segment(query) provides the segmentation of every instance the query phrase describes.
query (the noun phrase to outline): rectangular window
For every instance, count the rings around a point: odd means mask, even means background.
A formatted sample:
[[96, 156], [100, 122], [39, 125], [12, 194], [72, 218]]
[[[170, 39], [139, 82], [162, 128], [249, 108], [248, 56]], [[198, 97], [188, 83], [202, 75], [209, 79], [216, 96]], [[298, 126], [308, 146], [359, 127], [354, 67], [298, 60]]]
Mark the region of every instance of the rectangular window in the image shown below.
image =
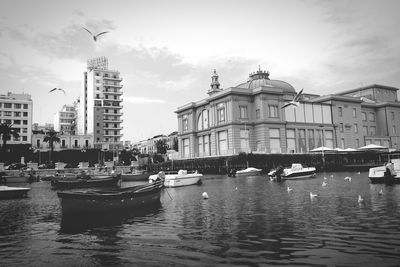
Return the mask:
[[355, 139], [355, 146], [356, 148], [360, 147], [359, 140], [360, 139]]
[[308, 149], [311, 150], [315, 148], [314, 130], [310, 129], [308, 131]]
[[201, 137], [198, 137], [198, 156], [203, 156], [204, 148], [203, 140], [203, 136], [199, 136]]
[[28, 112], [23, 112], [23, 117], [27, 117], [28, 116]]
[[219, 104], [217, 107], [217, 121], [220, 122], [225, 122], [225, 106], [223, 104]]
[[27, 125], [28, 123], [28, 121], [27, 120], [23, 120], [23, 125]]
[[10, 103], [4, 103], [4, 108], [12, 108], [12, 104]]
[[206, 135], [205, 137], [204, 135], [204, 155], [209, 156], [210, 154], [210, 135]]
[[287, 129], [286, 133], [287, 137], [287, 152], [290, 153], [295, 153], [296, 151], [296, 145], [295, 130], [293, 129]]
[[392, 125], [392, 134], [396, 134], [396, 129], [395, 125]]
[[276, 105], [270, 105], [268, 106], [269, 108], [269, 117], [273, 118], [277, 118], [279, 117], [278, 112], [278, 106]]
[[394, 112], [391, 112], [391, 119], [394, 120], [395, 120], [395, 117]]
[[343, 148], [344, 150], [345, 146], [345, 139], [343, 138], [341, 138], [341, 148]]
[[218, 143], [219, 153], [222, 154], [226, 154], [228, 152], [227, 131], [220, 131], [222, 132], [218, 132]]
[[186, 115], [184, 116], [183, 117], [183, 121], [182, 119], [183, 127], [183, 131], [188, 131], [188, 116]]
[[280, 139], [280, 129], [269, 129], [270, 145], [270, 153], [279, 153], [281, 152]]
[[329, 130], [325, 130], [325, 146], [329, 148], [333, 148], [333, 131]]
[[363, 126], [363, 134], [364, 136], [368, 136], [368, 127], [367, 126]]
[[242, 152], [247, 152], [249, 149], [249, 130], [247, 129], [240, 129], [240, 145]]
[[340, 132], [344, 132], [344, 127], [343, 123], [340, 123], [340, 127], [339, 125], [340, 129]]
[[14, 124], [19, 125], [21, 124], [21, 120], [14, 120]]
[[21, 104], [14, 104], [14, 108], [16, 109], [20, 109], [21, 108]]
[[322, 130], [318, 129], [315, 130], [316, 143], [316, 147], [321, 147], [323, 145], [322, 140]]
[[22, 136], [22, 141], [27, 141], [27, 136]]
[[10, 111], [4, 111], [4, 116], [11, 117], [12, 116], [12, 112]]
[[375, 126], [371, 126], [370, 129], [370, 136], [375, 136], [376, 134], [376, 127]]
[[353, 108], [352, 110], [353, 118], [356, 118], [357, 116], [357, 112], [356, 108]]
[[358, 125], [356, 124], [354, 124], [354, 133], [358, 133]]
[[183, 153], [184, 157], [189, 157], [189, 140], [190, 139], [186, 138], [184, 139], [183, 140]]
[[338, 116], [340, 117], [344, 116], [343, 115], [342, 107], [338, 107]]
[[365, 121], [367, 120], [367, 116], [366, 112], [362, 112], [362, 120]]
[[66, 146], [65, 143], [66, 145], [65, 139], [62, 139], [61, 145], [64, 149]]
[[260, 109], [256, 109], [256, 119], [260, 119]]
[[26, 128], [22, 128], [22, 133], [27, 133], [28, 131], [28, 129]]
[[370, 112], [369, 115], [369, 121], [375, 121], [375, 113]]
[[306, 142], [305, 130], [303, 129], [299, 129], [298, 132], [299, 151], [300, 152], [305, 152], [307, 151]]
[[248, 106], [239, 106], [240, 113], [240, 117], [241, 119], [245, 119], [248, 118], [247, 107]]
[[23, 108], [26, 109], [28, 109], [28, 104], [23, 104]]

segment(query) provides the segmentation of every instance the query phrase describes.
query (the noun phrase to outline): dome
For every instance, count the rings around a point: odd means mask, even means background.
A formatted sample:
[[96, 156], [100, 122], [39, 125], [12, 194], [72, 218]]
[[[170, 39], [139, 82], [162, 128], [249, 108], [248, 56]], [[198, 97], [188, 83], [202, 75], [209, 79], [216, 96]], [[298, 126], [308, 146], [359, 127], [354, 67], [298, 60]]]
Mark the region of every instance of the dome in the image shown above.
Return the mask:
[[291, 93], [296, 93], [296, 92], [293, 86], [286, 82], [278, 80], [270, 80], [269, 77], [269, 72], [259, 70], [255, 73], [249, 74], [249, 78], [247, 82], [238, 85], [237, 87], [249, 89], [253, 89], [258, 88], [262, 86], [278, 88], [283, 90], [284, 92]]

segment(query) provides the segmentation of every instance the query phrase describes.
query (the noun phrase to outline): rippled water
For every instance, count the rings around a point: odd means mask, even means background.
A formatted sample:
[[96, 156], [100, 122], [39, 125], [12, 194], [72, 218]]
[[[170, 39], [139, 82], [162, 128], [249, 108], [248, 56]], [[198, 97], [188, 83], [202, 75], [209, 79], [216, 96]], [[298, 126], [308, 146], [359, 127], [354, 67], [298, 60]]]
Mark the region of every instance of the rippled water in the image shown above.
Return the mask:
[[[400, 185], [391, 186], [371, 185], [365, 173], [320, 173], [313, 179], [275, 183], [263, 176], [230, 178], [226, 176], [205, 176], [202, 185], [168, 189], [162, 193], [160, 205], [144, 211], [84, 218], [62, 218], [59, 201], [56, 194], [47, 182], [34, 183], [27, 199], [0, 201], [0, 266], [208, 266], [250, 266], [281, 265], [314, 266], [399, 266], [400, 259]], [[362, 205], [357, 202], [359, 193], [366, 200]], [[320, 195], [315, 199], [310, 199], [309, 191]], [[207, 192], [210, 199], [202, 200], [202, 192]], [[345, 176], [352, 176], [351, 183], [343, 181]], [[293, 188], [293, 192], [287, 193], [287, 186]], [[324, 180], [329, 184], [325, 188], [321, 185]], [[383, 187], [383, 196], [377, 193]]]

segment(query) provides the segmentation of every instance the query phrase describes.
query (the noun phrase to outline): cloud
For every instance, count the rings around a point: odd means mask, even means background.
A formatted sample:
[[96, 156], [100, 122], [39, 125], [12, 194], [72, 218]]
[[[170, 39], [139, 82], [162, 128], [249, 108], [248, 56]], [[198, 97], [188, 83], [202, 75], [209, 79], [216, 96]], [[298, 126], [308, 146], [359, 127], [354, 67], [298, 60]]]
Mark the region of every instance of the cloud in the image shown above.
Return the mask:
[[152, 104], [150, 103], [164, 104], [166, 100], [158, 99], [144, 97], [132, 96], [124, 96], [124, 102], [135, 104]]

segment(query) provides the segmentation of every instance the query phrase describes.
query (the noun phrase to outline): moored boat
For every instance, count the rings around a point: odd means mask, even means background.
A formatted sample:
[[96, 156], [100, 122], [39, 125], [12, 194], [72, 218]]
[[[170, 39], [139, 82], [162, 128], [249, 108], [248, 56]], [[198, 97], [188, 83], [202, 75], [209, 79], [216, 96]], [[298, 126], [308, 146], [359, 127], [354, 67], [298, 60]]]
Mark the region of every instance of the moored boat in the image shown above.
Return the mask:
[[21, 198], [26, 197], [28, 192], [30, 189], [31, 188], [14, 187], [4, 186], [0, 186], [0, 199], [4, 199]]
[[368, 176], [372, 184], [399, 184], [400, 182], [400, 159], [393, 159], [392, 158], [391, 163], [389, 163], [384, 166], [374, 167], [369, 169], [369, 173]]
[[262, 170], [263, 169], [258, 169], [253, 167], [249, 167], [243, 170], [236, 171], [236, 176], [247, 176], [260, 175], [260, 174]]
[[150, 175], [151, 174], [144, 170], [143, 171], [139, 170], [133, 170], [132, 172], [128, 173], [121, 173], [122, 181], [146, 181], [149, 177]]
[[69, 191], [59, 192], [57, 194], [60, 199], [63, 215], [76, 214], [99, 213], [105, 213], [124, 210], [129, 210], [135, 208], [150, 206], [150, 205], [160, 203], [160, 193], [163, 187], [163, 181], [155, 181], [154, 183], [135, 186], [134, 187], [110, 189], [106, 190]]
[[164, 175], [165, 177], [164, 185], [167, 187], [176, 187], [192, 185], [201, 183], [201, 179], [203, 176], [203, 174], [197, 172], [197, 171], [189, 173], [185, 170], [180, 170], [177, 172], [166, 172], [168, 173], [161, 172], [158, 174], [150, 175], [149, 177], [149, 181], [150, 183], [160, 178], [160, 174], [162, 179], [164, 179]]
[[54, 189], [69, 189], [80, 188], [103, 187], [115, 187], [119, 185], [121, 181], [121, 175], [119, 174], [115, 176], [92, 176], [88, 175], [83, 177], [78, 175], [76, 179], [55, 179], [51, 180], [51, 184]]
[[[289, 180], [302, 179], [311, 178], [316, 176], [316, 168], [314, 167], [303, 167], [302, 164], [297, 163], [293, 163], [291, 167], [289, 168], [284, 168], [280, 178], [283, 180]], [[267, 174], [271, 177], [274, 178], [276, 174], [276, 170], [275, 172], [274, 170]]]

